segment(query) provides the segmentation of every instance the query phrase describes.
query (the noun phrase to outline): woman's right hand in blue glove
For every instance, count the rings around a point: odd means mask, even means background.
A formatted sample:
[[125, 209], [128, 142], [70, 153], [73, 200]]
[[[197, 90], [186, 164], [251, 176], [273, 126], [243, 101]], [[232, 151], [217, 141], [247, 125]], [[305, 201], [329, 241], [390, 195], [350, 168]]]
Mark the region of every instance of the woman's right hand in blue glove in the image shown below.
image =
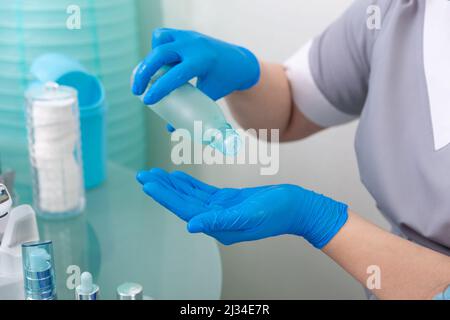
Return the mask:
[[152, 76], [164, 65], [173, 65], [172, 69], [154, 83], [144, 98], [144, 103], [148, 105], [155, 104], [172, 91], [194, 78], [198, 77], [197, 87], [212, 99], [217, 100], [237, 90], [247, 90], [258, 82], [260, 75], [260, 69], [258, 60], [250, 51], [244, 48], [218, 40], [196, 32], [163, 28], [153, 31], [152, 47], [153, 49], [137, 69], [134, 80], [132, 90], [135, 95], [142, 95], [145, 91]]

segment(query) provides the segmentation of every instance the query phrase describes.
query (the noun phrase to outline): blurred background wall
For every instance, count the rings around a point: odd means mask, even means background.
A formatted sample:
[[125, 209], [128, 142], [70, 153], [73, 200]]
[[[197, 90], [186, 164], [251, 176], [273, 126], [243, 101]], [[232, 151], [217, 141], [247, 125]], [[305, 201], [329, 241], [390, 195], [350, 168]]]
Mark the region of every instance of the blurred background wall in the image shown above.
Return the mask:
[[[249, 48], [262, 59], [281, 63], [292, 54], [305, 42], [320, 32], [350, 4], [353, 0], [244, 0], [165, 0], [159, 1], [139, 0], [139, 9], [142, 49], [145, 54], [150, 47], [151, 29], [156, 25], [175, 28], [193, 29]], [[361, 286], [324, 255], [309, 246], [301, 238], [284, 237], [221, 248], [224, 276], [223, 299], [359, 299], [365, 297]], [[260, 176], [258, 165], [234, 166], [185, 166], [181, 168], [213, 184], [233, 187], [280, 183], [293, 183], [318, 191], [345, 202], [355, 211], [379, 225], [387, 225], [375, 207], [374, 202], [360, 181], [353, 146], [357, 121], [347, 125], [327, 130], [304, 141], [282, 145], [280, 152], [280, 172], [274, 176]], [[149, 138], [150, 162], [152, 166], [170, 167], [170, 137], [164, 132], [164, 124], [150, 114]], [[161, 9], [160, 21], [151, 13]], [[157, 19], [151, 21], [148, 16]]]

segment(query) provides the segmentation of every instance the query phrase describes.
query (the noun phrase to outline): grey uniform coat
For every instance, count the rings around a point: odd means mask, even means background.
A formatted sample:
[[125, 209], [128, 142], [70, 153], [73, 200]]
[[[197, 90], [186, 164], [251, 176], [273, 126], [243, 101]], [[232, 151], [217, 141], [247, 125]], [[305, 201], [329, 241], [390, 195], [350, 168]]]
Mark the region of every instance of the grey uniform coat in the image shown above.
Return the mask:
[[[310, 120], [324, 127], [342, 124], [356, 118], [360, 120], [355, 141], [355, 148], [362, 181], [375, 200], [379, 209], [392, 224], [394, 232], [410, 240], [450, 256], [450, 0], [358, 0], [336, 21], [320, 35], [307, 44], [285, 63], [291, 84], [295, 103]], [[378, 15], [381, 19], [381, 24], [373, 23]]]

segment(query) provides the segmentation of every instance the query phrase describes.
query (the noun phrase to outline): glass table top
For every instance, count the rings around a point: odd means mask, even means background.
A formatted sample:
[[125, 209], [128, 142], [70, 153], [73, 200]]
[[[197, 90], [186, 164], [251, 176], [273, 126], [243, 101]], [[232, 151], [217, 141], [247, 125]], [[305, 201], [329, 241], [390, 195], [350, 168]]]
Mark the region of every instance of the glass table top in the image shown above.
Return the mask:
[[135, 172], [115, 164], [108, 164], [108, 180], [101, 187], [87, 192], [87, 206], [83, 215], [66, 220], [50, 220], [38, 219], [40, 239], [53, 241], [58, 299], [74, 299], [74, 291], [72, 287], [74, 276], [74, 270], [88, 271], [92, 273], [94, 280], [100, 287], [100, 299], [115, 299], [117, 286], [125, 282], [133, 282], [141, 284], [144, 288], [144, 295], [157, 299], [219, 299], [221, 293], [222, 275], [220, 254], [216, 243], [213, 239], [203, 235], [191, 235], [186, 230], [186, 224], [144, 194], [135, 179]]

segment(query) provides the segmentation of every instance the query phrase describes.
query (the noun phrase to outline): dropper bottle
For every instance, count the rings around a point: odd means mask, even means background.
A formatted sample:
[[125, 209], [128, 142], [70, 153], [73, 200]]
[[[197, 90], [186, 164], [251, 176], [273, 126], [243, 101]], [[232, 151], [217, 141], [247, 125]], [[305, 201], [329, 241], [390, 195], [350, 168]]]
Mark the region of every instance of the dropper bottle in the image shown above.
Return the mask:
[[[209, 145], [215, 149], [228, 156], [234, 156], [238, 154], [241, 146], [241, 140], [239, 135], [226, 120], [224, 115], [218, 104], [190, 83], [186, 83], [173, 91], [158, 103], [149, 107], [168, 123], [177, 129], [184, 129], [188, 131], [195, 142]], [[142, 101], [152, 85], [171, 68], [165, 65], [153, 76], [144, 94], [140, 96]], [[196, 123], [201, 124], [201, 130], [202, 136], [199, 137], [197, 128], [195, 127]], [[137, 68], [136, 68], [133, 74], [133, 79]]]
[[93, 279], [91, 273], [87, 272], [83, 272], [81, 275], [80, 285], [76, 287], [75, 291], [76, 295], [76, 300], [98, 300], [99, 296], [99, 286], [93, 283]]

